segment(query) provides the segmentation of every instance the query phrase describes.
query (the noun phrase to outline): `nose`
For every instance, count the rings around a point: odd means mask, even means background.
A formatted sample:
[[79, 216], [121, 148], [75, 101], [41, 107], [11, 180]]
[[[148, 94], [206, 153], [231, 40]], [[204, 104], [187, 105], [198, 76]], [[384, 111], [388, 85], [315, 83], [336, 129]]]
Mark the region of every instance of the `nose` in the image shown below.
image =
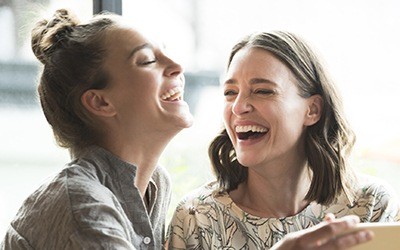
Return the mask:
[[254, 108], [250, 102], [249, 97], [242, 94], [238, 94], [238, 95], [234, 102], [233, 103], [232, 107], [232, 111], [236, 116], [240, 116], [247, 113], [251, 112]]
[[183, 73], [183, 68], [180, 64], [176, 62], [172, 59], [166, 56], [165, 57], [165, 63], [166, 67], [164, 73], [167, 76], [177, 76]]

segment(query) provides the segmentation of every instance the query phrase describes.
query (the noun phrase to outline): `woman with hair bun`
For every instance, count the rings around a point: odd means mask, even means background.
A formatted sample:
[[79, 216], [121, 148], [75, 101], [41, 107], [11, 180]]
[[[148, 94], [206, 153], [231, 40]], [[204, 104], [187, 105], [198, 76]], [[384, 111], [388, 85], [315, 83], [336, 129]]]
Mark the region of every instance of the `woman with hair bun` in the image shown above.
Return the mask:
[[170, 181], [165, 169], [158, 165], [159, 157], [172, 138], [183, 129], [191, 126], [192, 118], [188, 106], [183, 100], [184, 77], [182, 67], [166, 55], [161, 47], [136, 28], [122, 20], [118, 15], [104, 14], [96, 16], [86, 23], [81, 23], [69, 10], [59, 9], [51, 19], [38, 22], [32, 33], [32, 50], [43, 65], [38, 91], [43, 112], [53, 131], [58, 144], [70, 150], [72, 161], [51, 180], [40, 187], [26, 199], [9, 227], [0, 249], [163, 249], [165, 217], [170, 198]]

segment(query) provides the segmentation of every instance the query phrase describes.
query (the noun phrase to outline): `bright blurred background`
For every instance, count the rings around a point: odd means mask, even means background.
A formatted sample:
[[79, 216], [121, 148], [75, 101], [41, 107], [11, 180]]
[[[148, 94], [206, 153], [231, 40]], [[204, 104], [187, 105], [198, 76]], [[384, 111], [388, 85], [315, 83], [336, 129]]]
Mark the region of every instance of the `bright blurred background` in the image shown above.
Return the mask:
[[[186, 193], [212, 179], [207, 153], [208, 144], [221, 127], [222, 93], [218, 84], [219, 78], [223, 73], [230, 47], [240, 38], [253, 31], [282, 29], [300, 34], [313, 44], [323, 56], [336, 80], [343, 97], [348, 118], [359, 138], [352, 159], [354, 167], [359, 171], [383, 178], [400, 193], [400, 131], [400, 97], [400, 86], [398, 72], [400, 53], [400, 2], [396, 0], [325, 0], [283, 0], [279, 1], [265, 0], [122, 0], [122, 15], [162, 38], [171, 54], [185, 66], [187, 82], [186, 96], [196, 120], [193, 127], [182, 132], [171, 143], [162, 156], [161, 163], [170, 171], [173, 182], [173, 195], [169, 216], [179, 199]], [[69, 160], [68, 152], [56, 146], [50, 129], [42, 113], [36, 97], [37, 74], [39, 66], [30, 49], [30, 29], [37, 18], [51, 15], [55, 9], [64, 7], [72, 9], [84, 20], [92, 15], [93, 5], [91, 0], [0, 0], [0, 220], [0, 239], [25, 198], [49, 176], [62, 168]]]

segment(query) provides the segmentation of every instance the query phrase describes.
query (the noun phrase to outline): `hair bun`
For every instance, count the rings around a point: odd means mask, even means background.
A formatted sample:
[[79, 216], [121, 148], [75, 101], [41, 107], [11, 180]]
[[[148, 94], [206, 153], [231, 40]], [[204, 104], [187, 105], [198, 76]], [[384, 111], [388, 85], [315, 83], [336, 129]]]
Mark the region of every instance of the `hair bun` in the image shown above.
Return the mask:
[[31, 42], [32, 49], [36, 57], [44, 64], [47, 62], [52, 52], [57, 46], [62, 41], [66, 39], [73, 29], [73, 27], [77, 26], [79, 22], [78, 18], [70, 11], [65, 9], [59, 9], [54, 13], [53, 17], [49, 20], [44, 19], [38, 22], [35, 26], [32, 31], [32, 35]]

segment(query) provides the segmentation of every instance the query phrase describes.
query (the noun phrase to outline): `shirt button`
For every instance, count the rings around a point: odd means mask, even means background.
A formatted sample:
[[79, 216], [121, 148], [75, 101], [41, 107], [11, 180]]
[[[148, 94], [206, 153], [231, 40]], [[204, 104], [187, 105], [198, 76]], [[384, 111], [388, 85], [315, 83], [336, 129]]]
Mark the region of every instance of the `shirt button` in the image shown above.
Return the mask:
[[148, 244], [152, 241], [151, 240], [149, 237], [145, 237], [143, 240], [143, 243], [147, 245]]

